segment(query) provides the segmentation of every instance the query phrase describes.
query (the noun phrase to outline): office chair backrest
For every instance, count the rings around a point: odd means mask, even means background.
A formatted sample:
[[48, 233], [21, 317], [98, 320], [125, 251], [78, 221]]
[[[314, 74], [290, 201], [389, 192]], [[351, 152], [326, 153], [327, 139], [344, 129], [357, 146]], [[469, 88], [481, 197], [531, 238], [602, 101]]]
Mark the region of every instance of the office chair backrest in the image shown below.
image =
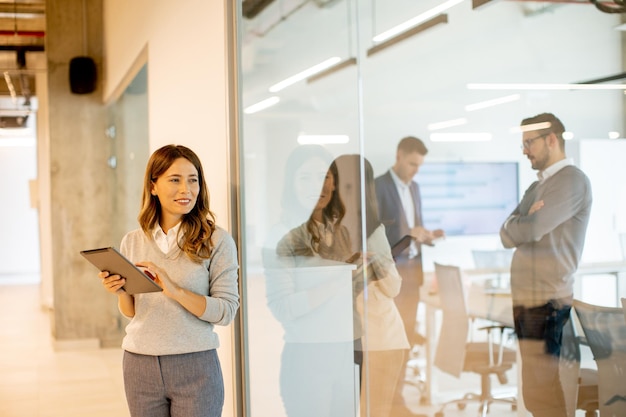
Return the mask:
[[496, 250], [472, 250], [472, 255], [476, 269], [501, 269], [508, 270], [510, 267], [512, 259], [513, 251], [508, 249], [500, 249]]
[[436, 350], [434, 363], [440, 370], [456, 377], [460, 376], [464, 364], [469, 328], [469, 321], [465, 296], [460, 268], [456, 266], [452, 266], [435, 263], [435, 270], [442, 313], [442, 323]]
[[619, 236], [619, 241], [622, 257], [623, 260], [626, 260], [626, 233], [620, 233]]
[[598, 368], [598, 391], [600, 416], [626, 416], [626, 319], [622, 308], [602, 307], [575, 300], [574, 307], [588, 344], [592, 352]]

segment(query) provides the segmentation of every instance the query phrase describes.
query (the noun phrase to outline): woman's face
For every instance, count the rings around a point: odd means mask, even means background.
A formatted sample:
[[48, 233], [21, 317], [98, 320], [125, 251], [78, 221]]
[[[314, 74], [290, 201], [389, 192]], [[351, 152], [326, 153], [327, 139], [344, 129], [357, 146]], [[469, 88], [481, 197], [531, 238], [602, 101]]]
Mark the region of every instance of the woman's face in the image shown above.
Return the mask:
[[188, 160], [184, 158], [177, 158], [166, 171], [153, 182], [151, 191], [152, 195], [157, 196], [161, 205], [161, 226], [168, 229], [174, 226], [181, 220], [182, 216], [189, 213], [195, 206], [200, 189], [199, 178], [198, 173], [194, 165]]
[[324, 209], [330, 203], [333, 193], [335, 189], [335, 180], [333, 174], [329, 171], [327, 171], [324, 180], [321, 192], [317, 203], [315, 209], [320, 210]]
[[333, 175], [328, 171], [328, 163], [319, 158], [315, 158], [306, 162], [296, 170], [294, 180], [294, 187], [295, 195], [300, 205], [310, 213], [315, 209], [324, 208], [329, 202], [335, 188]]

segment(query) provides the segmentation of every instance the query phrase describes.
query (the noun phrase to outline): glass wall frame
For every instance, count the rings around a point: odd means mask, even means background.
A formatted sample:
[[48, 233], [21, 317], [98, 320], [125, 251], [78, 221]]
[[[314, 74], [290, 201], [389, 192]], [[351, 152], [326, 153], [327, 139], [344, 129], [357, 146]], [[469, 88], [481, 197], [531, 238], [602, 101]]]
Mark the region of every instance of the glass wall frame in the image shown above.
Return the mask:
[[[334, 415], [330, 409], [320, 414], [322, 404], [364, 415], [372, 415], [371, 393], [378, 388], [365, 367], [353, 367], [353, 357], [379, 349], [367, 323], [372, 270], [348, 267], [352, 291], [324, 287], [333, 273], [346, 274], [337, 263], [348, 260], [344, 254], [373, 252], [363, 235], [368, 237], [366, 165], [371, 164], [375, 178], [384, 174], [396, 163], [396, 145], [405, 136], [421, 137], [428, 149], [420, 179], [425, 181], [430, 167], [453, 164], [490, 166], [483, 174], [493, 184], [502, 174], [491, 167], [504, 163], [515, 165], [506, 187], [515, 186], [518, 200], [537, 176], [521, 146], [520, 120], [546, 111], [562, 119], [572, 139], [566, 143], [566, 154], [589, 176], [594, 192], [594, 203], [581, 263], [618, 262], [623, 258], [620, 245], [626, 189], [612, 190], [600, 185], [611, 181], [626, 150], [619, 139], [625, 136], [623, 79], [603, 80], [624, 73], [624, 34], [615, 28], [623, 22], [619, 14], [606, 14], [587, 3], [531, 2], [457, 2], [420, 23], [413, 22], [385, 40], [374, 40], [376, 36], [443, 3], [439, 1], [378, 0], [276, 1], [253, 17], [245, 2], [238, 17], [240, 126], [239, 153], [241, 186], [242, 282], [242, 329], [244, 385], [247, 415]], [[434, 291], [434, 262], [456, 266], [468, 271], [477, 269], [474, 251], [502, 251], [498, 227], [506, 220], [505, 212], [476, 211], [474, 218], [486, 226], [477, 233], [465, 229], [473, 221], [459, 218], [477, 201], [467, 198], [444, 219], [431, 189], [422, 188], [426, 228], [446, 230], [446, 238], [433, 246], [421, 246], [425, 282], [422, 292]], [[451, 397], [462, 380], [463, 392], [478, 389], [479, 380], [450, 378], [432, 365], [440, 315], [435, 312], [433, 340], [408, 350], [404, 399], [413, 412], [432, 414], [441, 402]], [[351, 239], [347, 249], [322, 256], [308, 240], [311, 221], [332, 162], [345, 155], [359, 155], [355, 166], [338, 168], [340, 193], [347, 213], [342, 221]], [[576, 278], [575, 297], [605, 305], [614, 305], [624, 290], [617, 271], [603, 271]], [[331, 393], [310, 396], [311, 389], [332, 383], [345, 390], [337, 406]], [[318, 293], [298, 291], [298, 282], [312, 274], [320, 281]], [[418, 333], [429, 334], [426, 306], [419, 304], [416, 324]], [[480, 284], [505, 286], [509, 274], [480, 276]], [[337, 290], [337, 305], [324, 312], [316, 311], [328, 301], [316, 297]], [[494, 407], [493, 415], [524, 415], [523, 403], [518, 411]], [[341, 358], [334, 381], [327, 376], [334, 354]], [[513, 369], [504, 390], [517, 388], [517, 368]], [[298, 73], [303, 78], [287, 85], [279, 83]], [[594, 89], [576, 88], [577, 82], [601, 87]], [[495, 193], [497, 189], [482, 189], [475, 195]], [[391, 244], [377, 253], [384, 257]], [[468, 286], [478, 279], [466, 278]], [[577, 25], [575, 36], [568, 28]]]

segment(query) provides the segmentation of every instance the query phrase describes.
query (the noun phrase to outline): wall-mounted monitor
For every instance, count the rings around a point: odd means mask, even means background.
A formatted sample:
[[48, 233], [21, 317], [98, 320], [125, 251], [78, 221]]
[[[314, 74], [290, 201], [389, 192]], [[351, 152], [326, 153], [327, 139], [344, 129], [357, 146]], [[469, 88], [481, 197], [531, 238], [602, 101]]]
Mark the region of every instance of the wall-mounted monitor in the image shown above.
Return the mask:
[[448, 236], [469, 235], [498, 234], [502, 224], [519, 202], [518, 162], [437, 162], [425, 161], [415, 178], [420, 186], [422, 201], [423, 221], [426, 228], [433, 229], [442, 228]]

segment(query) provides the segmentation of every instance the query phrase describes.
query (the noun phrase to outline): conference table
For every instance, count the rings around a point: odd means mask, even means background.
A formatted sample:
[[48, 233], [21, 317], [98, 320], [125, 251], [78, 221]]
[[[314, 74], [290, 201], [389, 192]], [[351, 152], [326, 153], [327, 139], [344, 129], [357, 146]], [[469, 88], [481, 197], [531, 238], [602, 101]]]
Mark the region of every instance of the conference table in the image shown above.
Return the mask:
[[[463, 269], [462, 273], [466, 284], [468, 313], [470, 317], [497, 322], [513, 327], [512, 302], [509, 284], [509, 270], [500, 268], [483, 268], [479, 269]], [[440, 301], [437, 291], [436, 280], [432, 271], [425, 273], [425, 281], [420, 291], [420, 302], [425, 306], [425, 330], [427, 341], [425, 345], [425, 387], [423, 391], [422, 401], [426, 404], [432, 404], [432, 397], [434, 386], [434, 354], [438, 337], [437, 318], [437, 312], [440, 308]], [[626, 276], [626, 260], [615, 261], [584, 263], [579, 266], [576, 275], [577, 279], [581, 277], [599, 274], [613, 275], [615, 278], [616, 306], [620, 306], [620, 298], [625, 296], [626, 282], [622, 282]], [[518, 416], [524, 416], [528, 415], [523, 405], [523, 400], [518, 403]]]

